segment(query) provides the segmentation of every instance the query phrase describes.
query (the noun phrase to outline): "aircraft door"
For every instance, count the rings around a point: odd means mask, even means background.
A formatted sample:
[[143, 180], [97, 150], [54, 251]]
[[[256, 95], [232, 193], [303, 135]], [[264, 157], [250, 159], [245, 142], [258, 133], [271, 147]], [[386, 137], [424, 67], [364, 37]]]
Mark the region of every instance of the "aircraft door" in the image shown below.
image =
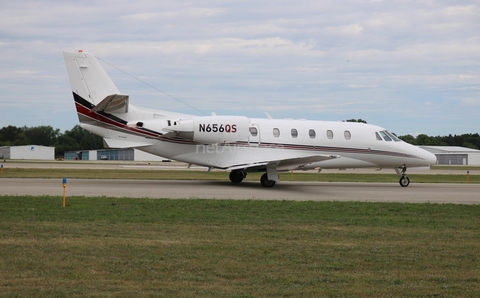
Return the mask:
[[259, 146], [260, 142], [260, 130], [258, 124], [251, 124], [249, 128], [250, 133], [249, 136], [249, 142], [250, 146], [255, 146], [255, 147]]

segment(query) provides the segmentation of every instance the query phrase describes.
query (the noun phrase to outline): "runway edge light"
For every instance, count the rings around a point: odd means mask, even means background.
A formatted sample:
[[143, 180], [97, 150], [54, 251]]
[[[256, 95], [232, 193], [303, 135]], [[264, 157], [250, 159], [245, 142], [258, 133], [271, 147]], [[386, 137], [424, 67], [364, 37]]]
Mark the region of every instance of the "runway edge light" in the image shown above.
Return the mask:
[[63, 202], [62, 206], [65, 207], [66, 207], [66, 187], [67, 179], [65, 178], [64, 177], [62, 182], [63, 190]]

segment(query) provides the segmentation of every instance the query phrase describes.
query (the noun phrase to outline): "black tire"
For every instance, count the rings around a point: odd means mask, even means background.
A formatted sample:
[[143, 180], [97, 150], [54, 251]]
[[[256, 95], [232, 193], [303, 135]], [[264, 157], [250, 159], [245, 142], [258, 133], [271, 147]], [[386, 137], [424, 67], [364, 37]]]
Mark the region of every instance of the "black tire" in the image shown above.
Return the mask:
[[245, 176], [244, 173], [240, 171], [234, 170], [235, 171], [231, 171], [229, 175], [230, 181], [233, 183], [241, 183], [243, 180]]
[[265, 187], [273, 187], [276, 183], [276, 182], [272, 180], [268, 180], [268, 177], [266, 173], [262, 175], [260, 181], [262, 186]]
[[406, 176], [402, 176], [399, 181], [399, 183], [402, 187], [406, 187], [409, 186], [410, 182], [409, 178]]

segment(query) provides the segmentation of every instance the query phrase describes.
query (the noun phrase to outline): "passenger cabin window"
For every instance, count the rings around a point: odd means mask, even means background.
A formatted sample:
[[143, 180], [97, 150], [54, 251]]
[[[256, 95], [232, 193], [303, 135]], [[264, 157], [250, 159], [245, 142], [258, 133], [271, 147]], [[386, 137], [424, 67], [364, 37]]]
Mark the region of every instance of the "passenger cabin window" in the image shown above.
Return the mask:
[[316, 137], [316, 133], [315, 130], [311, 129], [309, 131], [309, 135], [311, 139], [312, 137], [312, 139]]
[[351, 138], [351, 133], [348, 131], [344, 131], [344, 136], [346, 140], [350, 140]]
[[275, 137], [279, 137], [280, 136], [280, 132], [278, 128], [274, 128], [273, 131], [274, 138]]
[[375, 132], [376, 138], [378, 140], [382, 141], [383, 140], [378, 132]]
[[258, 135], [258, 131], [256, 127], [251, 127], [249, 128], [251, 135], [251, 136], [256, 137]]
[[332, 130], [327, 130], [327, 138], [329, 139], [333, 139], [333, 137], [334, 135]]
[[298, 136], [298, 131], [295, 129], [291, 129], [291, 135], [293, 138], [297, 138]]

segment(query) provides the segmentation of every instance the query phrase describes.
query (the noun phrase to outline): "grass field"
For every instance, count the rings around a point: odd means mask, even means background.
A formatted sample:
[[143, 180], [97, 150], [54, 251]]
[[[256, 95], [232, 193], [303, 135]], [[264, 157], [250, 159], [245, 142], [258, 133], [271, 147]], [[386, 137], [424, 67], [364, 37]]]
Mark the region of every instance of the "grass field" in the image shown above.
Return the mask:
[[480, 205], [382, 203], [202, 200], [136, 199], [69, 197], [67, 208], [61, 208], [61, 197], [38, 197], [0, 196], [0, 296], [11, 297], [225, 297], [480, 297]]

